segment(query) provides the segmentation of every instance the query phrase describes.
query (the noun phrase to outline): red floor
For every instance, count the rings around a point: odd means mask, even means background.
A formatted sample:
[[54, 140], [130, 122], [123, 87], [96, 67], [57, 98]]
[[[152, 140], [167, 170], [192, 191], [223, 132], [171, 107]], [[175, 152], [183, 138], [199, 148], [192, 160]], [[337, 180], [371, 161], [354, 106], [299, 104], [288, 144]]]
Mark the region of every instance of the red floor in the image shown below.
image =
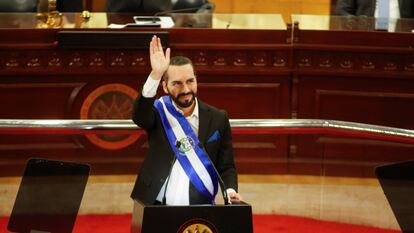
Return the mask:
[[[256, 233], [267, 233], [271, 232], [284, 233], [351, 233], [397, 233], [402, 231], [397, 231], [347, 224], [314, 220], [307, 218], [278, 215], [254, 215], [253, 219], [254, 231]], [[130, 229], [131, 215], [80, 215], [77, 219], [73, 233], [128, 233]], [[8, 232], [6, 229], [8, 218], [6, 217], [0, 217], [0, 233]]]

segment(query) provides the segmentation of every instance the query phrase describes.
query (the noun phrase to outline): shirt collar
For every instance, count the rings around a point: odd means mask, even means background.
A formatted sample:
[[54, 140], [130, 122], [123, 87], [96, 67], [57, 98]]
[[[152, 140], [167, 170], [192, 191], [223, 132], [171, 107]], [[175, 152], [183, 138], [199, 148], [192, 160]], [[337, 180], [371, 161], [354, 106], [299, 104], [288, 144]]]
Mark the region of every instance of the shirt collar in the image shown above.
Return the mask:
[[[194, 117], [198, 118], [199, 117], [199, 113], [198, 102], [197, 98], [195, 98], [195, 106], [193, 111], [191, 115], [186, 118], [190, 117], [190, 118]], [[170, 101], [172, 102], [175, 109], [179, 112], [184, 115], [183, 111], [177, 107], [175, 102], [174, 101]]]

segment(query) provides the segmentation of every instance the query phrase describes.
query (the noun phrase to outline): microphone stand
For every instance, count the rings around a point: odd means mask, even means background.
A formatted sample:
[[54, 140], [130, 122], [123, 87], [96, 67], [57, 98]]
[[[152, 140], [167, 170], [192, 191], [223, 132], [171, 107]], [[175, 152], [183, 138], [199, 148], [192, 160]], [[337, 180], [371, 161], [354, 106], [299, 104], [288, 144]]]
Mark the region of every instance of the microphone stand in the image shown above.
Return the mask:
[[[171, 165], [168, 176], [166, 182], [164, 191], [162, 200], [161, 205], [166, 205], [166, 194], [168, 186], [168, 185], [170, 178], [172, 170], [176, 160], [176, 156], [174, 154], [174, 157], [171, 163]], [[177, 149], [180, 145], [180, 143], [178, 140], [177, 143], [179, 145], [176, 145]]]
[[217, 176], [221, 191], [222, 191], [222, 195], [224, 200], [224, 204], [227, 205], [231, 204], [230, 203], [228, 199], [227, 190], [227, 189], [224, 183], [214, 164], [211, 160], [209, 156], [202, 143], [200, 141], [199, 146], [205, 153], [206, 153], [207, 157], [212, 165], [213, 168]]

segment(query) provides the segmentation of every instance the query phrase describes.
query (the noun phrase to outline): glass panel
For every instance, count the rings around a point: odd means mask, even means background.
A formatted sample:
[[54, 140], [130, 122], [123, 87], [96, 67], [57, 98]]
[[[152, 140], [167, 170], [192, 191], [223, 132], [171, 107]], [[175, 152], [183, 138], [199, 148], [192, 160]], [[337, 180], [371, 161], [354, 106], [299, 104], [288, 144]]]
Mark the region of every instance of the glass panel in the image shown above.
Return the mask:
[[[52, 15], [31, 13], [0, 13], [0, 28], [18, 28], [22, 29], [41, 28], [73, 28], [80, 29], [85, 28], [94, 29], [111, 28], [135, 27], [145, 28], [149, 26], [145, 24], [136, 25], [134, 19], [134, 14], [97, 13], [91, 13], [89, 19], [80, 13], [65, 13]], [[166, 28], [172, 27], [177, 28], [187, 27], [200, 28], [227, 29], [269, 29], [282, 30], [287, 28], [280, 14], [197, 14], [181, 13], [179, 14], [170, 14], [167, 16], [154, 16], [162, 18], [162, 22], [161, 27]], [[172, 21], [168, 20], [163, 20], [171, 17]]]
[[[253, 205], [254, 233], [271, 232], [364, 232], [381, 233], [401, 232], [400, 226], [412, 231], [412, 211], [413, 183], [412, 163], [380, 168], [379, 173], [382, 179], [380, 183], [376, 177], [375, 168], [380, 165], [391, 164], [414, 159], [414, 144], [336, 135], [320, 134], [307, 131], [305, 135], [291, 135], [258, 131], [257, 135], [240, 133], [234, 135], [235, 158], [239, 172], [239, 191], [245, 201]], [[122, 175], [93, 175], [89, 178], [75, 225], [75, 232], [99, 232], [105, 229], [110, 229], [114, 232], [129, 232], [133, 203], [129, 196], [135, 181], [136, 173]], [[17, 177], [0, 177], [0, 231], [4, 233], [13, 208], [21, 179]], [[116, 161], [117, 150], [104, 155], [95, 154], [84, 158], [85, 161], [98, 157], [109, 161]], [[91, 165], [91, 173], [102, 168], [99, 162]], [[217, 196], [217, 202], [222, 205], [223, 201], [221, 196]], [[141, 141], [143, 147], [147, 148], [144, 141]], [[64, 194], [56, 193], [57, 197]], [[123, 169], [112, 167], [117, 170]]]
[[63, 232], [71, 233], [73, 228], [88, 178], [90, 169], [88, 165], [41, 159], [30, 159], [27, 164], [15, 201], [8, 225], [8, 231], [27, 233], [36, 231], [41, 232]]

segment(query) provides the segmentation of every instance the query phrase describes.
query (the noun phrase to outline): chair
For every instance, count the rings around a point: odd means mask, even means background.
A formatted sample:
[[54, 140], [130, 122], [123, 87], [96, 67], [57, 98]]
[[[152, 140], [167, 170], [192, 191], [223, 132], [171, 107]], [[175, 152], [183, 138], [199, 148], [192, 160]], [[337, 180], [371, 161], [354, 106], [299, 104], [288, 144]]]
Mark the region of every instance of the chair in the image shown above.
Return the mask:
[[198, 8], [196, 9], [187, 11], [185, 12], [196, 13], [213, 13], [215, 8], [215, 4], [206, 0], [178, 0], [174, 3], [173, 1], [173, 10], [183, 10], [193, 8]]
[[38, 0], [3, 0], [1, 1], [0, 2], [0, 12], [36, 12], [37, 10], [37, 8]]

